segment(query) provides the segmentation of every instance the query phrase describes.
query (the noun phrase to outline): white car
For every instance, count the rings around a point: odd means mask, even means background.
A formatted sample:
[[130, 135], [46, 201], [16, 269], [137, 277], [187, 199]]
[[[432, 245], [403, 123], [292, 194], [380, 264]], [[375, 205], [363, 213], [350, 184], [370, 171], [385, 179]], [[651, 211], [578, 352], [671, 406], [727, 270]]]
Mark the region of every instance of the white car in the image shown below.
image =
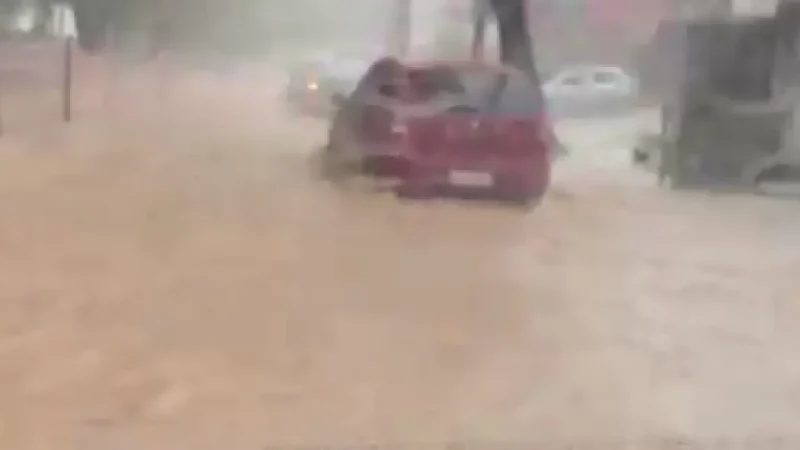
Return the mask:
[[548, 102], [549, 112], [554, 118], [600, 116], [625, 112], [633, 108], [637, 102], [638, 94], [638, 83], [635, 78], [625, 72], [622, 68], [614, 66], [591, 65], [569, 67], [558, 72], [543, 83], [543, 91]]

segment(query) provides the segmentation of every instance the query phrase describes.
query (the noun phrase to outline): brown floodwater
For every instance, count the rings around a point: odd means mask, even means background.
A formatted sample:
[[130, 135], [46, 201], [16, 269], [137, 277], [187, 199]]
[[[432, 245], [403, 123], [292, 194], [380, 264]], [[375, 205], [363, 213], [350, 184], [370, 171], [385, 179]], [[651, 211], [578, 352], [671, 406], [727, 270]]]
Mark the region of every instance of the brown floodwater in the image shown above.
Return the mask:
[[239, 94], [219, 104], [207, 98], [162, 99], [157, 111], [85, 117], [67, 129], [7, 138], [0, 156], [0, 447], [11, 449], [256, 449], [279, 444], [396, 444], [431, 446], [447, 441], [580, 442], [599, 444], [676, 437], [704, 440], [788, 436], [800, 421], [800, 234], [800, 211], [793, 202], [743, 196], [672, 192], [657, 188], [651, 176], [628, 166], [626, 152], [635, 119], [565, 124], [559, 129], [575, 153], [558, 166], [554, 189], [539, 208], [528, 211], [494, 204], [444, 200], [408, 202], [358, 186], [335, 190], [314, 175], [311, 154], [325, 137], [321, 121], [293, 117], [267, 96]]

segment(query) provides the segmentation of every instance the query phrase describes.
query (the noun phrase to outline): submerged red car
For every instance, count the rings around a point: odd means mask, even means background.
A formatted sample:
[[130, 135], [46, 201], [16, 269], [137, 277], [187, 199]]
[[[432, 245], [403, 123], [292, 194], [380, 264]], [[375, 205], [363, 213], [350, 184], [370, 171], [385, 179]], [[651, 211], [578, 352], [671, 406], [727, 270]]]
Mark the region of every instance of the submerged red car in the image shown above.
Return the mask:
[[356, 173], [393, 178], [395, 192], [400, 196], [421, 197], [447, 193], [496, 197], [526, 203], [535, 201], [545, 194], [550, 181], [551, 155], [555, 144], [549, 122], [546, 117], [541, 89], [524, 74], [516, 69], [476, 61], [450, 62], [402, 63], [391, 59], [383, 59], [372, 65], [349, 96], [337, 96], [334, 100], [338, 107], [333, 119], [328, 142], [323, 155], [323, 166], [328, 176], [343, 176]]

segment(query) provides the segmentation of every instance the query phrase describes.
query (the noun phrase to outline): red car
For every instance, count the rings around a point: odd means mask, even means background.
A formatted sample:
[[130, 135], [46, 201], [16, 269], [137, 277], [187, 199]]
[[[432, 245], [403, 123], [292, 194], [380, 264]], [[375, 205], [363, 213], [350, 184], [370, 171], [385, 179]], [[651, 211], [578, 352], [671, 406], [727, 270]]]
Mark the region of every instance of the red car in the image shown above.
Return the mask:
[[395, 193], [407, 197], [421, 197], [444, 193], [498, 197], [528, 204], [545, 195], [550, 179], [551, 153], [555, 144], [549, 122], [546, 117], [541, 89], [524, 74], [514, 69], [475, 61], [453, 62], [403, 63], [384, 58], [372, 65], [349, 97], [339, 96], [333, 98], [338, 107], [333, 119], [328, 142], [323, 155], [323, 167], [329, 177], [357, 173], [393, 178]]

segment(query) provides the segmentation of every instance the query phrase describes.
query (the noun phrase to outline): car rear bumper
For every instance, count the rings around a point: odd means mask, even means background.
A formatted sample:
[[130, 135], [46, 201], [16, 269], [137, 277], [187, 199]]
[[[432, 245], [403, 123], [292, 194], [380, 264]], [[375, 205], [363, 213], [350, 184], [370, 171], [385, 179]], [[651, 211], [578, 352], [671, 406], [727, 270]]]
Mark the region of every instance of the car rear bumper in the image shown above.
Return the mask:
[[[526, 199], [541, 197], [550, 185], [550, 162], [536, 158], [478, 164], [472, 164], [412, 158], [394, 155], [373, 155], [364, 160], [365, 171], [370, 175], [395, 177], [399, 179], [397, 190], [408, 193], [414, 192], [420, 195], [440, 193], [469, 196], [481, 196], [488, 195], [507, 198]], [[454, 183], [450, 176], [457, 171], [485, 174], [491, 177], [491, 184], [469, 185]]]

